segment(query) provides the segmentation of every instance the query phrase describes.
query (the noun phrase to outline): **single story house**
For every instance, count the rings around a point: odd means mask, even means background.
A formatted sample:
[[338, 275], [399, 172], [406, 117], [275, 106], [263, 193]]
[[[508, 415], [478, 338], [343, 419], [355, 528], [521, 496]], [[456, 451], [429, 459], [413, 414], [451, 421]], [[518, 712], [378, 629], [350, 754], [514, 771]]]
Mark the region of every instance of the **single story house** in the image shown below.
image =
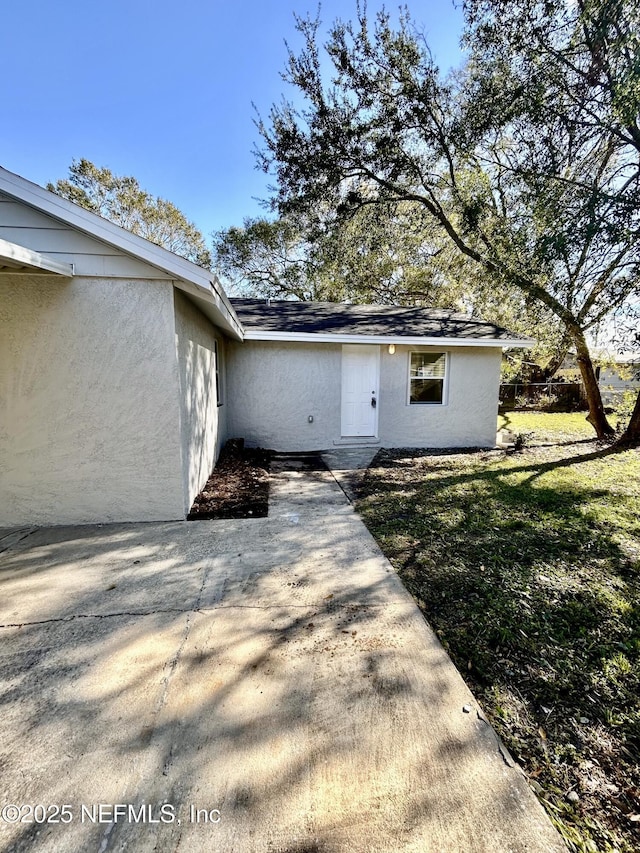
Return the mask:
[[285, 451], [326, 449], [345, 444], [426, 447], [494, 446], [501, 353], [504, 347], [531, 345], [488, 323], [451, 312], [426, 309], [229, 299], [215, 275], [10, 172], [0, 168], [0, 526], [10, 526], [183, 519], [208, 476], [227, 437], [243, 436], [248, 443]]
[[640, 362], [631, 357], [627, 359], [609, 360], [604, 365], [596, 367], [596, 372], [603, 402], [607, 406], [618, 406], [623, 400], [626, 392], [630, 392], [634, 395], [640, 394]]
[[453, 312], [392, 306], [230, 299], [244, 330], [244, 342], [229, 341], [227, 371], [230, 390], [228, 424], [231, 434], [243, 435], [249, 441], [285, 451], [368, 443], [391, 447], [494, 447], [495, 441], [502, 347], [524, 344], [490, 323]]

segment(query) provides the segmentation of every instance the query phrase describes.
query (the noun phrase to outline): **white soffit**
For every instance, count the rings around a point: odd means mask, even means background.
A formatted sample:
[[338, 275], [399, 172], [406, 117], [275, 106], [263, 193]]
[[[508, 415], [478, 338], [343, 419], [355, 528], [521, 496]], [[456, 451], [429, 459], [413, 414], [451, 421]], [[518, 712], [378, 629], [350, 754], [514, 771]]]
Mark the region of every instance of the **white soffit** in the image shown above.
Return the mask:
[[0, 239], [0, 273], [4, 272], [13, 274], [20, 273], [27, 273], [54, 274], [69, 278], [73, 277], [74, 273], [73, 264], [61, 262], [45, 255], [14, 243]]

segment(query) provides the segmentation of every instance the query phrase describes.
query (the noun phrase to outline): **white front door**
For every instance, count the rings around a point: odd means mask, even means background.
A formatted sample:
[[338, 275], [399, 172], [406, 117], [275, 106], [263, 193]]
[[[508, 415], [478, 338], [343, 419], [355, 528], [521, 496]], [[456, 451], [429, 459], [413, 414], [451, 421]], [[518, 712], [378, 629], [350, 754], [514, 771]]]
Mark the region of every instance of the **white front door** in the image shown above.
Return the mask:
[[342, 349], [342, 400], [341, 431], [343, 437], [377, 437], [378, 415], [379, 347], [364, 345], [344, 345]]

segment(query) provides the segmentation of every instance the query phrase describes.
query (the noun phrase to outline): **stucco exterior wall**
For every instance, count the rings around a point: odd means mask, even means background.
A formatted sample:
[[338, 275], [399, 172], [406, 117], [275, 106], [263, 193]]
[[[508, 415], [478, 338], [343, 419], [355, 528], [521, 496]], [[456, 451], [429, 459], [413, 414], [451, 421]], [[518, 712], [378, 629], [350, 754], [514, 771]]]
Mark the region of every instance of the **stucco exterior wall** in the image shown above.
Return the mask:
[[448, 353], [448, 358], [444, 405], [408, 405], [410, 351], [433, 351], [438, 348], [396, 346], [396, 352], [391, 356], [383, 346], [381, 356], [381, 383], [379, 409], [379, 430], [383, 446], [410, 447], [495, 447], [501, 358], [501, 351], [497, 348], [464, 347], [440, 350]]
[[[340, 396], [341, 346], [331, 344], [295, 344], [245, 341], [241, 343], [229, 342], [227, 372], [229, 391], [228, 433], [230, 437], [244, 437], [246, 443], [283, 451], [299, 451], [331, 447], [335, 439], [340, 437]], [[308, 416], [313, 416], [313, 423], [308, 422]]]
[[47, 276], [1, 276], [0, 285], [0, 525], [41, 525], [183, 518], [184, 503], [180, 453], [177, 363], [174, 342], [174, 309], [171, 283], [75, 277], [70, 281]]
[[218, 405], [216, 393], [215, 358], [215, 345], [217, 339], [220, 364], [220, 382], [224, 391], [224, 340], [222, 336], [217, 337], [209, 320], [179, 291], [175, 291], [175, 313], [176, 347], [178, 364], [181, 429], [181, 448], [183, 465], [184, 510], [185, 514], [208, 478], [217, 460], [226, 432], [226, 404]]
[[[229, 435], [244, 437], [248, 443], [283, 451], [328, 449], [341, 442], [341, 369], [342, 349], [340, 345], [245, 341], [241, 344], [232, 343], [229, 347], [228, 377], [231, 390], [228, 427]], [[392, 356], [386, 347], [381, 347], [378, 438], [383, 447], [491, 447], [495, 445], [501, 353], [497, 348], [450, 348], [448, 352], [446, 405], [408, 405], [409, 353], [421, 347], [397, 346]], [[308, 415], [313, 415], [313, 424], [308, 422]]]

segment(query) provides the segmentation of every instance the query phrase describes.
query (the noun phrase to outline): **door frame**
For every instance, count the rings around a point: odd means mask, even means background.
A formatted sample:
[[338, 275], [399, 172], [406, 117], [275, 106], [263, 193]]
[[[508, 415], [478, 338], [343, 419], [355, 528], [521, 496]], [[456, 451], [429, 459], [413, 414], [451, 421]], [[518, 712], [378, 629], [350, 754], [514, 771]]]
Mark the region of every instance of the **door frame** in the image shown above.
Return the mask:
[[[376, 344], [342, 344], [341, 373], [341, 408], [340, 412], [341, 422], [341, 437], [348, 439], [369, 439], [378, 437], [380, 396], [380, 346]], [[345, 354], [349, 352], [357, 352], [362, 355], [367, 351], [369, 353], [375, 374], [375, 389], [376, 407], [374, 408], [373, 427], [373, 433], [365, 435], [359, 435], [347, 434], [345, 430], [344, 407], [344, 400], [343, 396], [344, 388], [345, 366]]]

